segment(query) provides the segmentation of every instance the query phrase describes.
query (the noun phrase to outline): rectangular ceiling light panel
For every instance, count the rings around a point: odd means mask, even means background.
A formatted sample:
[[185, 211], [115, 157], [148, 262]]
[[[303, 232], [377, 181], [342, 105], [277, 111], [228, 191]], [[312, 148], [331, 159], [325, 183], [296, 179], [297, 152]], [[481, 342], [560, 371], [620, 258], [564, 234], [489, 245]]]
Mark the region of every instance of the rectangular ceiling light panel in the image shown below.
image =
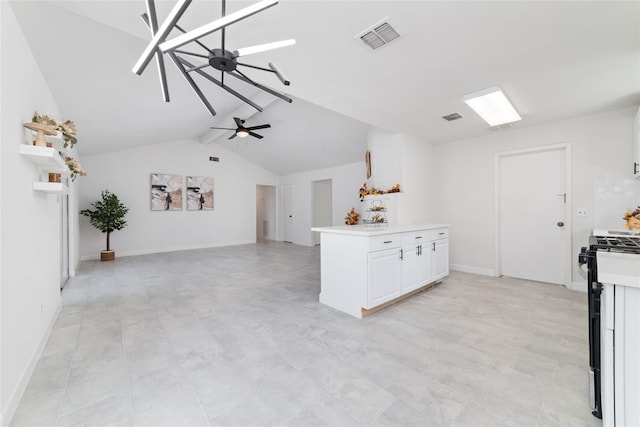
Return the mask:
[[521, 117], [506, 97], [499, 87], [495, 86], [470, 94], [463, 97], [463, 101], [477, 113], [484, 120], [491, 126], [496, 126], [521, 120]]

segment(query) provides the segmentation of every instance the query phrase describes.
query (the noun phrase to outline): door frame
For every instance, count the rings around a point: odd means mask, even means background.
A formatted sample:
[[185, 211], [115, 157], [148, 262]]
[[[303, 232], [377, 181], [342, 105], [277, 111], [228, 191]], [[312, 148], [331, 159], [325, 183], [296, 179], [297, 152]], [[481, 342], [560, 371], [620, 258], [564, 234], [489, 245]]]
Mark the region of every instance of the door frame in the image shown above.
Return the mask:
[[565, 235], [564, 240], [563, 268], [564, 272], [564, 286], [572, 290], [572, 214], [572, 172], [571, 168], [572, 162], [572, 158], [571, 143], [560, 143], [558, 144], [546, 145], [496, 153], [494, 166], [495, 172], [494, 228], [494, 246], [495, 250], [494, 254], [495, 276], [499, 278], [502, 274], [501, 255], [501, 225], [500, 204], [501, 200], [500, 187], [500, 162], [502, 158], [510, 156], [549, 151], [560, 150], [564, 152], [565, 158], [565, 190], [566, 194], [565, 213], [565, 226], [568, 231]]
[[[280, 199], [281, 213], [280, 217], [282, 222], [282, 236], [281, 241], [288, 242], [285, 239], [285, 235], [288, 227], [287, 212], [285, 212], [285, 198], [287, 197], [286, 193], [289, 192], [290, 197], [291, 209], [291, 213], [293, 216], [294, 206], [294, 199], [293, 184], [287, 183], [289, 184], [280, 184]], [[292, 218], [291, 225], [291, 242], [288, 243], [293, 243], [294, 241], [295, 229]]]

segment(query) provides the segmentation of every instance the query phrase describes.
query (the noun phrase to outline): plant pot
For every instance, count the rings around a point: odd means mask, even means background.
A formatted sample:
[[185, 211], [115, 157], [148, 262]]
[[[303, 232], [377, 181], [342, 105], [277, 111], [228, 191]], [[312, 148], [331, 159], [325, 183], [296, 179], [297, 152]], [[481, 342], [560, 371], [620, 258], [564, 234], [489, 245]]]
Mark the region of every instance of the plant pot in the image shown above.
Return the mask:
[[101, 251], [101, 261], [113, 261], [115, 258], [115, 251]]

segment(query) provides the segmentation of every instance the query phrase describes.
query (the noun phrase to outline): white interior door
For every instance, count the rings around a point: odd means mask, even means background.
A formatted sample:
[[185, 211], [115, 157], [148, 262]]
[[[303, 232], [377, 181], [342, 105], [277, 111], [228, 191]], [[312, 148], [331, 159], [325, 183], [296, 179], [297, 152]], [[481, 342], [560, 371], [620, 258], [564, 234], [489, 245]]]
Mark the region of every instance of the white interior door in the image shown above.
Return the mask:
[[293, 242], [293, 190], [291, 184], [286, 184], [282, 186], [282, 196], [283, 218], [283, 241], [288, 242]]
[[60, 288], [62, 289], [66, 283], [69, 277], [69, 219], [68, 196], [63, 194], [59, 197], [61, 210], [60, 243], [61, 241], [60, 254]]
[[557, 148], [501, 155], [498, 156], [498, 221], [499, 239], [498, 243], [499, 259], [498, 270], [502, 275], [556, 284], [568, 284], [567, 269], [567, 238], [571, 236], [567, 215], [567, 184], [566, 163], [567, 149], [562, 146]]
[[[332, 226], [332, 181], [330, 180], [313, 181], [314, 204], [313, 209], [313, 226], [317, 227]], [[320, 232], [314, 232], [314, 244], [320, 244]]]

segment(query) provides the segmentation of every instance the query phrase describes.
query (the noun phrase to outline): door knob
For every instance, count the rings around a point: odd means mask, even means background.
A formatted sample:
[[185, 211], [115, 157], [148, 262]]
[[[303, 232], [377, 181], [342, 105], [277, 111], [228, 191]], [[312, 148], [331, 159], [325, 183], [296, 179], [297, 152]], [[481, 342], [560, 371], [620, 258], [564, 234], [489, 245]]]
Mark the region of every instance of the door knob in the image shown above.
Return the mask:
[[564, 222], [560, 221], [558, 223], [557, 221], [557, 225], [558, 227], [562, 227], [564, 226]]

